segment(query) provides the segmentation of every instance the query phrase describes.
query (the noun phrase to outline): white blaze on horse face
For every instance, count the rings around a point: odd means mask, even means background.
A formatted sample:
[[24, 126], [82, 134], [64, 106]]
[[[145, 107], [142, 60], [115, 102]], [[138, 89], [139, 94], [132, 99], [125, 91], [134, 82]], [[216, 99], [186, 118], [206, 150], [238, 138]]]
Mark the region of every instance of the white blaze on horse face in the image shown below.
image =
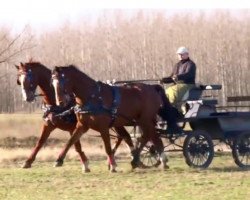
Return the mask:
[[59, 97], [58, 91], [59, 87], [59, 83], [58, 79], [53, 79], [52, 84], [54, 88], [56, 101], [56, 105], [58, 105], [59, 107], [60, 103], [58, 96]]
[[21, 88], [23, 100], [26, 101], [27, 101], [27, 94], [25, 88], [24, 88], [25, 74], [21, 74], [20, 77]]

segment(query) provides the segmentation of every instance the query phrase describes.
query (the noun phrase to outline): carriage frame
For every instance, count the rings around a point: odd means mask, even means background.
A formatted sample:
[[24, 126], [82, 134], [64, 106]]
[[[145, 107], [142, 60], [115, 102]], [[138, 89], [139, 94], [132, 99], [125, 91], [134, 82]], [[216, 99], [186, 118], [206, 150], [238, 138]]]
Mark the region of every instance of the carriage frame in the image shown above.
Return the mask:
[[[206, 85], [196, 84], [194, 88], [187, 92], [180, 103], [186, 109], [186, 113], [178, 121], [183, 130], [182, 134], [167, 133], [167, 122], [158, 119], [156, 129], [161, 138], [165, 139], [167, 141], [164, 147], [164, 152], [171, 152], [176, 151], [183, 152], [187, 165], [196, 168], [207, 168], [211, 163], [214, 157], [214, 147], [216, 146], [215, 141], [218, 141], [224, 143], [232, 149], [232, 155], [235, 162], [240, 168], [250, 168], [250, 106], [219, 106], [217, 98], [212, 93], [216, 90], [221, 90], [222, 85]], [[151, 142], [148, 142], [141, 153], [141, 159], [144, 164], [149, 167], [154, 166], [158, 166], [160, 163], [157, 153], [154, 146]], [[246, 97], [228, 97], [228, 102], [250, 101], [250, 98]], [[148, 80], [139, 81], [121, 81], [112, 83], [115, 85], [128, 84], [132, 84], [140, 82], [148, 82]], [[133, 132], [134, 143], [139, 143], [140, 137], [139, 130]], [[240, 111], [238, 109], [244, 107], [248, 109], [248, 111]], [[209, 91], [211, 95], [204, 95], [204, 91]], [[185, 128], [187, 124], [189, 124], [189, 129]]]

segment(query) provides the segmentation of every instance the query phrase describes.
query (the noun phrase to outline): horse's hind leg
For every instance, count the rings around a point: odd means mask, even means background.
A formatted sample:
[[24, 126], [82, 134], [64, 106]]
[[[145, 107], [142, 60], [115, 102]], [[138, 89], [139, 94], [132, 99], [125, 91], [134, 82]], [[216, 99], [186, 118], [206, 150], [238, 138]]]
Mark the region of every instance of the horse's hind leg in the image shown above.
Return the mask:
[[115, 154], [123, 139], [120, 135], [117, 135], [117, 139], [113, 148], [112, 149], [113, 154]]
[[36, 144], [36, 145], [33, 150], [30, 156], [29, 157], [22, 166], [22, 168], [31, 168], [32, 164], [33, 163], [35, 159], [37, 154], [47, 140], [50, 135], [50, 134], [55, 128], [55, 127], [49, 124], [50, 125], [46, 125], [44, 124], [42, 128], [42, 131], [39, 139]]
[[162, 165], [162, 169], [167, 169], [170, 167], [167, 164], [168, 160], [166, 154], [164, 152], [164, 146], [162, 141], [160, 137], [157, 133], [153, 133], [155, 134], [152, 134], [151, 140], [153, 143], [160, 157], [161, 165]]
[[154, 126], [151, 126], [150, 123], [141, 123], [140, 127], [142, 131], [142, 136], [141, 136], [139, 144], [137, 148], [132, 154], [132, 158], [133, 158], [131, 162], [132, 168], [136, 168], [140, 166], [141, 163], [140, 158], [140, 154], [143, 148], [149, 140], [151, 137], [151, 135], [154, 130]]
[[137, 151], [135, 152], [133, 160], [131, 162], [132, 167], [135, 168], [139, 166], [141, 162], [140, 161], [140, 153], [147, 142], [150, 140], [153, 142], [156, 148], [158, 153], [159, 153], [161, 162], [164, 169], [169, 167], [165, 164], [167, 163], [167, 158], [164, 152], [164, 147], [162, 141], [159, 137], [159, 136], [156, 132], [155, 128], [155, 124], [152, 119], [151, 123], [150, 121], [146, 123], [147, 122], [142, 123], [141, 128], [143, 133]]
[[118, 141], [116, 143], [115, 148], [114, 146], [113, 151], [114, 155], [116, 151], [122, 140], [124, 140], [129, 148], [131, 152], [134, 151], [134, 145], [133, 143], [130, 135], [124, 127], [116, 127], [114, 128], [118, 135]]

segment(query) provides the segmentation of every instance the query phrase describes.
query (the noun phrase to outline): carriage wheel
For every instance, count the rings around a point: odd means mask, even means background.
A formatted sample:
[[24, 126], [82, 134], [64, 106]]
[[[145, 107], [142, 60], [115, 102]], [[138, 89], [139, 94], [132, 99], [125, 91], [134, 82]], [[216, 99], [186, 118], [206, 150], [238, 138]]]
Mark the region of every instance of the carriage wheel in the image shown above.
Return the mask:
[[184, 141], [183, 152], [185, 159], [186, 163], [191, 167], [198, 168], [207, 168], [211, 163], [214, 156], [214, 150], [213, 143], [211, 138], [206, 132], [202, 131], [195, 131], [189, 134], [188, 134]]
[[160, 162], [159, 154], [158, 154], [154, 145], [150, 142], [148, 142], [144, 147], [141, 153], [141, 157], [140, 155], [141, 162], [145, 165], [143, 166], [150, 167], [155, 167], [159, 166]]
[[232, 154], [235, 162], [239, 167], [245, 168], [249, 168], [250, 166], [250, 132], [243, 132], [245, 133], [241, 133], [239, 136], [238, 135], [234, 141], [232, 150]]

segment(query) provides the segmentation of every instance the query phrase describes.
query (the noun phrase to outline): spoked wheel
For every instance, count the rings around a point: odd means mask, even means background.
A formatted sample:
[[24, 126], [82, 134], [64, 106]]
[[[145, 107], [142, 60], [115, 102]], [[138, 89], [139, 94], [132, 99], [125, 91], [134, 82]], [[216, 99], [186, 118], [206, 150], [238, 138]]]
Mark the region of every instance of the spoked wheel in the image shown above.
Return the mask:
[[250, 132], [243, 132], [245, 133], [241, 133], [234, 141], [232, 150], [232, 154], [235, 162], [239, 167], [246, 168], [250, 168]]
[[160, 160], [158, 154], [154, 145], [150, 142], [148, 142], [144, 147], [141, 153], [140, 160], [141, 158], [141, 162], [145, 165], [143, 166], [150, 167], [155, 167], [159, 166], [160, 162]]
[[184, 141], [183, 152], [185, 159], [186, 163], [191, 167], [198, 168], [207, 168], [211, 163], [214, 156], [214, 150], [213, 143], [211, 138], [206, 132], [202, 131], [195, 131], [189, 134], [188, 134]]

